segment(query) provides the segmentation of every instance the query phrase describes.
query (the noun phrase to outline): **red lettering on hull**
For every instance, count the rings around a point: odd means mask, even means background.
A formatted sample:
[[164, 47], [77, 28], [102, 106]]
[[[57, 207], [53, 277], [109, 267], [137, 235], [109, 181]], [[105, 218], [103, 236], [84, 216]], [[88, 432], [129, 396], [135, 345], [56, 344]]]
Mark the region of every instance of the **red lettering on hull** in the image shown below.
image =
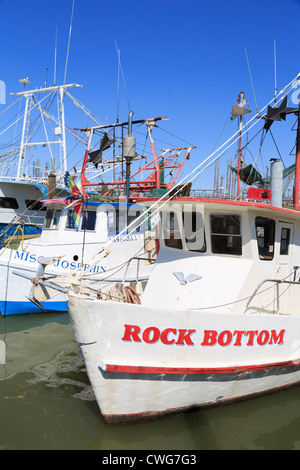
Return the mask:
[[201, 340], [197, 342], [190, 337], [198, 332], [194, 329], [185, 329], [167, 328], [161, 331], [159, 328], [153, 326], [145, 328], [143, 332], [138, 325], [134, 325], [124, 324], [125, 329], [122, 341], [152, 344], [160, 342], [165, 345], [180, 345], [193, 346], [200, 343], [200, 346], [215, 346], [217, 345], [222, 347], [233, 346], [239, 347], [244, 346], [252, 346], [279, 345], [283, 344], [283, 340], [285, 329], [281, 329], [277, 334], [277, 330], [248, 330], [250, 331], [236, 330], [232, 331], [226, 330], [219, 332], [215, 330], [204, 330], [201, 334]]

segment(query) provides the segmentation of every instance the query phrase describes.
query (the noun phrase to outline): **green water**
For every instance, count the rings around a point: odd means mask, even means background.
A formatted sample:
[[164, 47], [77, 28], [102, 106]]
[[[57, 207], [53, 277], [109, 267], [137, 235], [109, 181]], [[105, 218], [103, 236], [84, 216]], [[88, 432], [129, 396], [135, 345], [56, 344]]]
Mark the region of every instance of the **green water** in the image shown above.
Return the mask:
[[83, 362], [78, 354], [67, 314], [47, 315], [48, 314], [0, 318], [0, 363], [5, 351], [5, 364], [0, 364], [0, 450], [168, 450], [224, 450], [228, 449], [271, 450], [279, 449], [296, 450], [300, 449], [300, 387], [236, 404], [194, 412], [147, 423], [107, 426], [103, 422], [86, 375]]

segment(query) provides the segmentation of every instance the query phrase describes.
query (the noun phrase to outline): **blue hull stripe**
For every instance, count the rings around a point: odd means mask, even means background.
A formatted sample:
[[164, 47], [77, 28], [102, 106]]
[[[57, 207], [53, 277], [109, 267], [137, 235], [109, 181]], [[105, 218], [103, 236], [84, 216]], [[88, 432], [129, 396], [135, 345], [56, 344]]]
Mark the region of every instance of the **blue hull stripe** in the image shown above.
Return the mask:
[[[14, 301], [9, 302], [0, 302], [0, 312], [3, 316], [14, 315], [26, 314], [39, 313], [45, 313], [44, 311], [33, 303], [29, 301], [20, 302]], [[51, 302], [47, 302], [41, 303], [45, 309], [47, 313], [58, 312], [67, 312], [67, 303], [64, 301], [60, 301], [56, 302], [52, 300]]]

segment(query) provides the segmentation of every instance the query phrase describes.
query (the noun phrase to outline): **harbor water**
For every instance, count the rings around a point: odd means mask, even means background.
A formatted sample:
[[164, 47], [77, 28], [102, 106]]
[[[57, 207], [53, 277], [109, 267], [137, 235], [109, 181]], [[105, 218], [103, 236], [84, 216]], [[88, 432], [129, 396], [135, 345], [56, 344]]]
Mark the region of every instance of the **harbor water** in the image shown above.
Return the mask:
[[300, 387], [230, 405], [197, 411], [146, 423], [106, 425], [102, 419], [86, 375], [83, 361], [78, 354], [78, 344], [74, 341], [68, 314], [34, 314], [36, 315], [0, 317], [0, 450], [100, 450], [104, 451], [165, 450], [172, 451], [185, 450], [189, 451], [214, 450], [300, 450]]

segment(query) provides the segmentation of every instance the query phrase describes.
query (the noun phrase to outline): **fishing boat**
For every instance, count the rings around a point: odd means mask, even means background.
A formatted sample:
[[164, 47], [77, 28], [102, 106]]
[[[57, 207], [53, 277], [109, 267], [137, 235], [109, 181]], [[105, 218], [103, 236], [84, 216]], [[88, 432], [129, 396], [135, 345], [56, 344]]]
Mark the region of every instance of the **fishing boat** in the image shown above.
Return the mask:
[[64, 183], [64, 176], [69, 167], [69, 159], [71, 151], [71, 142], [67, 138], [67, 134], [77, 144], [86, 144], [82, 137], [68, 126], [66, 116], [69, 104], [73, 104], [83, 113], [92, 119], [95, 124], [100, 124], [87, 108], [78, 101], [71, 93], [72, 89], [82, 87], [76, 83], [41, 87], [34, 89], [25, 89], [30, 83], [28, 77], [20, 80], [24, 87], [23, 91], [10, 94], [17, 99], [3, 111], [2, 120], [6, 117], [7, 123], [1, 128], [0, 165], [0, 244], [17, 231], [22, 232], [27, 236], [41, 234], [46, 208], [42, 205], [41, 200], [56, 197], [64, 197], [70, 194]]
[[[36, 238], [25, 239], [21, 236], [10, 238], [0, 251], [0, 277], [2, 281], [0, 289], [0, 311], [2, 315], [24, 314], [44, 311], [48, 312], [67, 311], [64, 288], [77, 285], [77, 274], [85, 282], [90, 283], [96, 291], [100, 288], [118, 296], [117, 288], [131, 293], [130, 283], [139, 283], [138, 289], [144, 288], [154, 264], [158, 248], [155, 238], [155, 227], [151, 228], [149, 217], [146, 211], [158, 191], [163, 193], [172, 189], [176, 179], [191, 151], [191, 148], [174, 148], [166, 150], [157, 155], [152, 135], [152, 128], [162, 117], [133, 121], [131, 112], [128, 121], [110, 126], [97, 126], [81, 131], [89, 135], [80, 175], [78, 181], [66, 172], [64, 179], [69, 196], [42, 200], [46, 209], [43, 230], [40, 236]], [[87, 179], [87, 166], [92, 163], [95, 167], [109, 163], [103, 154], [113, 150], [112, 170], [121, 165], [126, 166], [126, 179], [121, 178], [114, 170], [112, 181], [93, 182]], [[142, 124], [146, 125], [147, 131], [146, 137], [151, 139], [152, 160], [135, 172], [128, 171], [128, 167], [139, 161], [140, 157], [136, 152], [135, 130]], [[92, 139], [96, 134], [101, 136], [99, 149], [93, 150]], [[120, 139], [107, 137], [117, 127], [122, 130]], [[175, 173], [168, 178], [163, 174], [171, 168]], [[62, 287], [60, 292], [52, 289], [53, 285]], [[50, 290], [45, 289], [44, 281]], [[180, 157], [184, 149], [184, 157]], [[143, 204], [138, 203], [143, 198]]]
[[[160, 248], [156, 262], [143, 293], [130, 298], [115, 299], [99, 291], [95, 293], [86, 285], [66, 290], [68, 308], [75, 339], [79, 343], [86, 369], [102, 415], [106, 423], [140, 421], [203, 407], [218, 405], [276, 391], [300, 382], [299, 349], [300, 317], [298, 307], [300, 301], [299, 258], [300, 217], [299, 204], [300, 142], [299, 107], [288, 108], [285, 99], [299, 84], [299, 76], [277, 95], [277, 103], [255, 117], [252, 123], [263, 124], [264, 130], [275, 121], [285, 120], [287, 115], [297, 115], [297, 127], [294, 195], [292, 207], [282, 204], [282, 190], [283, 170], [280, 158], [271, 162], [270, 188], [265, 189], [250, 187], [246, 199], [173, 197], [157, 199], [157, 209], [160, 214]], [[235, 134], [234, 141], [238, 141], [243, 127]]]

